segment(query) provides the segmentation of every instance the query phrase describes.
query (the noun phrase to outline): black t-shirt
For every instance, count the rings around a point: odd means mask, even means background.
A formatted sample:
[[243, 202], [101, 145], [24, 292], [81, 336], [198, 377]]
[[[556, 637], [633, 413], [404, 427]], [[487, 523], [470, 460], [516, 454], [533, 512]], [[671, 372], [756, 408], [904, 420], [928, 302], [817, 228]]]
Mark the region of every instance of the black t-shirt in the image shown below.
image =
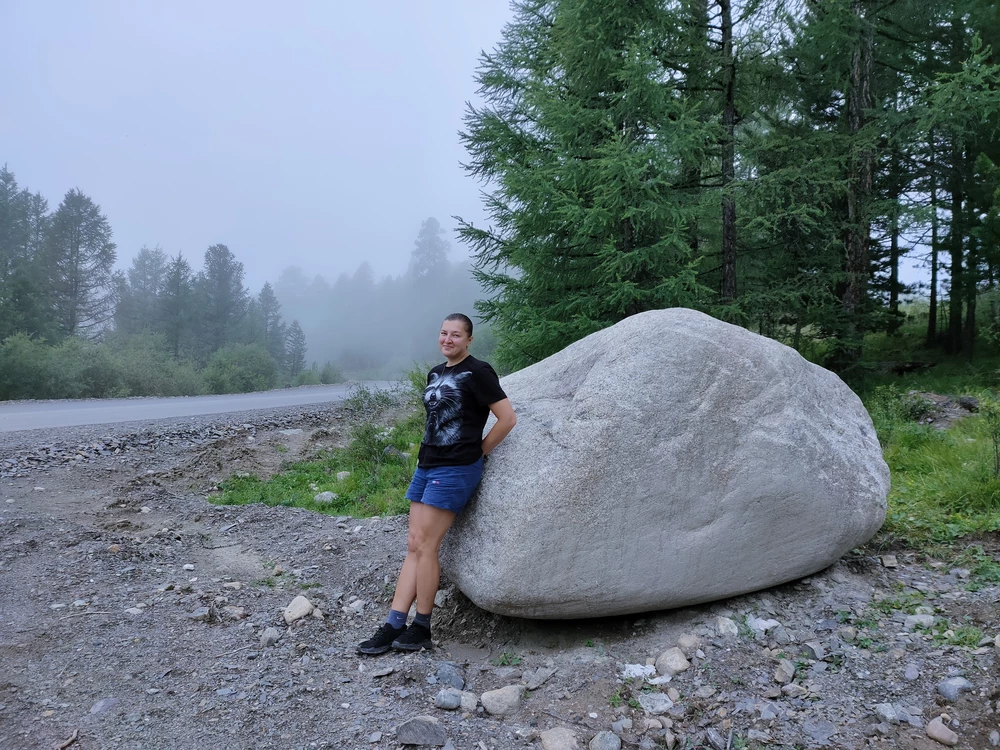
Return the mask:
[[489, 364], [470, 356], [450, 368], [445, 362], [429, 371], [427, 385], [423, 393], [423, 400], [427, 416], [425, 432], [418, 456], [418, 465], [423, 468], [442, 466], [459, 466], [473, 464], [482, 457], [482, 435], [489, 413], [489, 405], [508, 398], [500, 386], [498, 375]]

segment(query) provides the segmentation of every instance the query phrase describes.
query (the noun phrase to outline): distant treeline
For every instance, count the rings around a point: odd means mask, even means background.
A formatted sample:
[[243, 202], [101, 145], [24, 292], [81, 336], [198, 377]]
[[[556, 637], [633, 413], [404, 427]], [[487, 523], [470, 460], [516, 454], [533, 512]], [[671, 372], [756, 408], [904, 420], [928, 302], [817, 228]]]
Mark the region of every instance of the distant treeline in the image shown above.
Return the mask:
[[[70, 190], [53, 213], [42, 195], [19, 188], [13, 172], [0, 168], [0, 399], [94, 397], [240, 392], [289, 385], [342, 382], [347, 376], [392, 378], [415, 363], [437, 358], [436, 333], [443, 315], [459, 310], [471, 312], [480, 290], [468, 266], [448, 262], [449, 244], [439, 223], [431, 217], [422, 224], [405, 274], [376, 281], [370, 265], [364, 261], [353, 275], [344, 274], [331, 286], [320, 275], [309, 279], [299, 267], [287, 267], [274, 287], [266, 282], [255, 296], [244, 286], [245, 268], [225, 244], [208, 247], [199, 271], [180, 253], [172, 257], [159, 248], [141, 247], [126, 272], [115, 271], [116, 251], [110, 224], [98, 205], [78, 189]], [[492, 344], [487, 330], [477, 330], [477, 353], [488, 352]]]

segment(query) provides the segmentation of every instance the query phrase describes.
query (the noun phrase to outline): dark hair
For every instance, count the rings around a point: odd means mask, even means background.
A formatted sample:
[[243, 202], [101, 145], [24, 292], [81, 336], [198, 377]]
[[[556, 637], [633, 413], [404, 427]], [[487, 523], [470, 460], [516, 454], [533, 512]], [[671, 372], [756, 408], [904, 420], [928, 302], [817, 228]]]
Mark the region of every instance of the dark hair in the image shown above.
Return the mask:
[[445, 321], [461, 321], [466, 329], [467, 334], [471, 337], [473, 333], [473, 322], [468, 316], [462, 313], [452, 313], [445, 318]]

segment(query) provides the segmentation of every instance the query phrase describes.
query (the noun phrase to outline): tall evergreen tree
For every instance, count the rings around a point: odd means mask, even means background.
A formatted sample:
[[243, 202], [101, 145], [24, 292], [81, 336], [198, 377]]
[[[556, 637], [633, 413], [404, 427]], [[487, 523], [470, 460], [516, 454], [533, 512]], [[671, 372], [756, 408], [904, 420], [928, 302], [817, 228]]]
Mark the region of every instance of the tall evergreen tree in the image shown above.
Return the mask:
[[201, 356], [206, 357], [226, 344], [235, 342], [239, 328], [247, 311], [248, 295], [243, 283], [245, 275], [243, 264], [238, 261], [226, 245], [217, 244], [207, 248], [203, 269], [198, 275], [195, 285], [196, 305], [199, 317]]
[[77, 189], [70, 189], [53, 216], [47, 238], [45, 258], [46, 279], [56, 320], [61, 332], [67, 335], [86, 334], [97, 335], [113, 314], [114, 293], [112, 275], [116, 254], [109, 222], [92, 200]]
[[270, 283], [266, 281], [257, 298], [257, 309], [261, 324], [261, 342], [279, 365], [283, 364], [285, 360], [285, 348], [286, 328], [281, 316], [281, 306]]
[[143, 331], [153, 332], [162, 328], [160, 319], [161, 305], [160, 299], [167, 276], [169, 258], [159, 247], [153, 249], [143, 246], [134, 257], [125, 277], [124, 282], [118, 294], [115, 317], [117, 330], [127, 333], [135, 333]]
[[191, 266], [179, 251], [177, 256], [170, 259], [165, 271], [163, 284], [159, 298], [160, 307], [158, 317], [165, 337], [175, 358], [179, 358], [189, 343], [193, 321], [192, 303], [193, 299], [193, 279]]
[[305, 335], [297, 320], [293, 320], [292, 324], [288, 327], [287, 337], [285, 345], [286, 355], [286, 367], [289, 373], [294, 377], [306, 368], [306, 361], [307, 347]]
[[655, 0], [622, 3], [611, 0], [528, 0], [515, 4], [515, 16], [496, 51], [483, 56], [477, 79], [486, 105], [469, 109], [462, 139], [470, 155], [468, 172], [488, 183], [487, 207], [494, 227], [484, 230], [462, 221], [460, 235], [472, 246], [479, 279], [494, 296], [478, 308], [500, 336], [498, 359], [514, 367], [537, 360], [575, 340], [636, 312], [674, 305], [700, 306], [705, 291], [694, 278], [697, 258], [690, 242], [689, 224], [697, 218], [696, 200], [684, 190], [681, 165], [700, 162], [717, 134], [715, 125], [703, 121], [696, 109], [681, 93], [681, 84], [661, 58], [660, 41], [672, 39], [681, 20], [674, 6]]
[[436, 274], [447, 270], [448, 264], [449, 243], [444, 237], [444, 230], [435, 218], [430, 217], [422, 223], [410, 260], [408, 275], [414, 279], [423, 279], [432, 278]]

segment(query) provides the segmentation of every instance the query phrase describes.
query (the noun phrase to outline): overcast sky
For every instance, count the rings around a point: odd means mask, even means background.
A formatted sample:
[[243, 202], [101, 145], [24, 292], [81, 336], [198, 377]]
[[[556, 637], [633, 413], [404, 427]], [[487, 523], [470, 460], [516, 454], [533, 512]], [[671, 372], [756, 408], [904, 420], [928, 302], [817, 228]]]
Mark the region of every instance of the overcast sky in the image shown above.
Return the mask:
[[[466, 101], [475, 98], [474, 74], [481, 50], [494, 48], [510, 15], [508, 0], [385, 0], [379, 3], [221, 1], [183, 2], [0, 0], [0, 67], [0, 157], [24, 187], [43, 193], [54, 210], [68, 189], [78, 187], [102, 207], [113, 228], [122, 267], [143, 244], [187, 255], [198, 268], [208, 245], [223, 242], [245, 263], [252, 291], [292, 262], [332, 279], [368, 259], [379, 276], [403, 272], [422, 219], [435, 215], [450, 230], [454, 214], [483, 223], [479, 187], [458, 165], [466, 157], [457, 139]], [[453, 240], [453, 259], [467, 253]]]

